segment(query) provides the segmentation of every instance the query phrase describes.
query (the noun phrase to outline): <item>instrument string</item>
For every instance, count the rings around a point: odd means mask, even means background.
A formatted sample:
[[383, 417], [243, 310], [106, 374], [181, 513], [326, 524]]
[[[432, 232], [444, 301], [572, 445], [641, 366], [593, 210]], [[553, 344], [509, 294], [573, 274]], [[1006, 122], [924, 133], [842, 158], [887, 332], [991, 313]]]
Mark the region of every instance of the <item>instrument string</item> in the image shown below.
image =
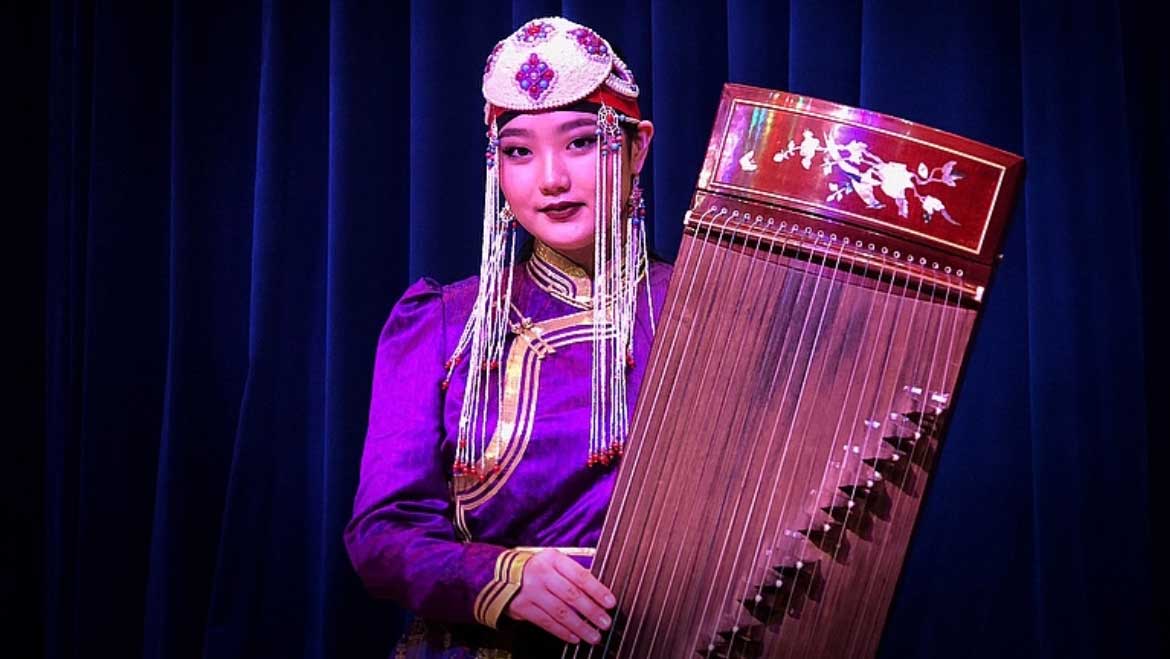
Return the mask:
[[[680, 263], [682, 272], [677, 273], [686, 275], [685, 269], [689, 268], [689, 278], [686, 289], [680, 302], [676, 291], [664, 312], [663, 326], [673, 327], [674, 331], [667, 344], [666, 358], [657, 360], [659, 372], [654, 392], [648, 404], [648, 413], [642, 416], [647, 424], [654, 422], [654, 413], [660, 399], [662, 388], [668, 376], [678, 338], [682, 331], [684, 323], [671, 321], [687, 312], [697, 275], [704, 260], [704, 255], [717, 219], [728, 214], [727, 208], [718, 209], [713, 205], [698, 219], [684, 256]], [[618, 509], [607, 516], [599, 543], [602, 548], [594, 573], [600, 576], [604, 575], [613, 547], [613, 539], [626, 511], [626, 505], [630, 500], [630, 491], [633, 486], [647, 442], [639, 442], [625, 459], [627, 464], [622, 467], [632, 475], [625, 479], [623, 491], [614, 495], [613, 500]], [[606, 653], [618, 627], [616, 614], [614, 623], [604, 635]], [[653, 462], [660, 442], [648, 442], [651, 446], [647, 460]], [[575, 644], [572, 657], [576, 659], [583, 649], [580, 644]], [[630, 514], [634, 513], [642, 499], [640, 495], [630, 509]], [[586, 657], [592, 657], [597, 646], [588, 646]], [[699, 252], [698, 258], [692, 257], [697, 243]], [[645, 489], [645, 482], [638, 482], [639, 491]], [[620, 599], [614, 610], [620, 613], [621, 607]], [[667, 418], [664, 414], [658, 421], [660, 425]], [[625, 549], [625, 537], [618, 552]], [[726, 222], [730, 222], [730, 216], [720, 228], [721, 234]], [[643, 390], [651, 383], [645, 381]], [[680, 374], [676, 368], [675, 379]]]
[[[616, 531], [618, 524], [616, 519], [612, 520], [607, 515], [599, 541], [599, 555], [595, 558], [594, 565], [601, 565], [595, 572], [598, 577], [602, 575], [609, 549], [609, 542], [604, 540], [607, 535], [612, 536]], [[670, 322], [676, 314], [685, 311], [685, 305], [671, 304], [664, 307], [662, 322], [665, 326], [671, 326]], [[575, 659], [582, 650], [581, 644], [570, 644], [565, 642], [561, 655], [562, 659], [567, 659], [570, 646], [573, 651], [572, 657]], [[636, 449], [625, 456], [626, 461], [632, 460], [635, 467], [640, 456], [642, 446], [640, 442]], [[707, 217], [716, 212], [716, 208], [712, 205], [698, 220], [695, 231], [697, 236], [700, 227]], [[683, 264], [688, 262], [694, 246], [694, 240], [688, 242], [688, 247], [682, 259]], [[648, 300], [650, 295], [649, 266], [647, 262], [647, 280]], [[649, 363], [645, 378], [649, 380], [651, 376]], [[619, 516], [625, 501], [619, 500]], [[665, 378], [665, 369], [660, 369], [661, 378]], [[718, 217], [726, 212], [725, 208], [715, 216]], [[671, 337], [671, 346], [678, 333], [676, 328], [675, 337]], [[627, 480], [627, 492], [631, 480]], [[592, 656], [592, 646], [589, 650], [589, 656]], [[653, 312], [651, 307], [650, 312], [652, 317]]]
[[[796, 297], [792, 303], [798, 307], [807, 282], [812, 280], [812, 290], [804, 309], [804, 316], [793, 352], [791, 363], [787, 364], [787, 372], [784, 378], [784, 389], [778, 400], [777, 408], [765, 447], [763, 457], [749, 501], [748, 520], [752, 519], [766, 475], [770, 473], [768, 468], [769, 460], [776, 445], [776, 429], [784, 415], [784, 402], [788, 397], [800, 357], [800, 350], [804, 343], [810, 321], [814, 310], [820, 284], [824, 279], [824, 271], [828, 264], [828, 249], [833, 244], [827, 245], [819, 267], [814, 275], [812, 265], [818, 250], [821, 236], [817, 236], [811, 243], [806, 243], [807, 263], [794, 258], [793, 266], [785, 268], [797, 273], [795, 278], [798, 283]], [[746, 536], [751, 526], [745, 523], [736, 544], [735, 561], [732, 565], [731, 575], [724, 587], [722, 597], [715, 600], [716, 604], [726, 601], [732, 588], [736, 585], [735, 568], [741, 555]], [[775, 389], [780, 373], [785, 369], [784, 352], [787, 345], [792, 345], [786, 331], [785, 337], [779, 344], [777, 350], [777, 365], [770, 380], [768, 393], [763, 400], [773, 400], [772, 393]], [[695, 631], [696, 636], [702, 632], [717, 584], [715, 579], [711, 579], [699, 618], [700, 622]], [[715, 575], [720, 570], [734, 527], [730, 523], [722, 542]], [[756, 555], [763, 540], [763, 534], [769, 519], [776, 488], [772, 487], [769, 506], [764, 515], [764, 523], [757, 540]], [[780, 466], [786, 461], [790, 442], [786, 440], [780, 459]], [[739, 499], [743, 501], [743, 495], [748, 487], [749, 479], [744, 479]], [[715, 650], [708, 644], [707, 655]], [[753, 560], [749, 576], [755, 568], [755, 560]], [[693, 641], [697, 646], [697, 637]]]
[[[629, 610], [638, 610], [638, 601], [649, 565], [655, 560], [655, 548], [660, 539], [669, 540], [677, 526], [668, 515], [672, 506], [654, 504], [656, 500], [671, 501], [673, 496], [677, 497], [676, 484], [681, 479], [667, 478], [664, 485], [656, 486], [649, 511], [650, 517], [642, 532], [643, 539], [649, 531], [648, 547], [645, 540], [639, 539], [638, 549], [643, 558], [636, 581], [632, 573], [626, 581], [623, 597]], [[710, 373], [714, 356], [720, 355], [722, 351], [707, 349], [702, 355], [702, 369], [698, 379], [687, 377], [683, 383], [683, 390], [676, 395], [677, 378], [672, 385], [662, 414], [668, 418], [671, 405], [679, 399], [690, 399], [685, 393], [694, 390], [703, 392]], [[710, 342], [702, 340], [710, 325], [702, 321], [718, 316], [719, 304], [725, 304], [725, 296], [713, 296], [712, 308], [709, 312], [696, 317], [695, 325], [700, 331], [696, 347], [710, 346]], [[634, 639], [630, 646], [637, 647], [636, 639], [650, 614], [649, 609], [642, 614], [633, 628], [627, 628], [618, 642], [617, 651], [618, 655], [628, 639]], [[686, 468], [687, 451], [681, 449], [673, 454], [676, 460], [659, 464], [665, 473], [675, 473], [679, 468], [678, 461], [683, 461], [682, 468]], [[733, 259], [725, 257], [714, 260], [713, 265], [717, 270], [713, 280], [722, 281], [722, 272], [729, 262], [733, 262], [733, 267], [739, 264]], [[682, 410], [675, 414], [674, 427], [687, 424], [687, 413], [694, 410]], [[713, 247], [715, 255], [723, 249], [723, 234]], [[667, 533], [662, 533], [663, 521], [670, 521]], [[633, 596], [627, 595], [633, 581]], [[703, 286], [700, 295], [711, 287]], [[712, 278], [709, 270], [705, 280]], [[648, 595], [653, 597], [654, 591], [649, 590]]]
[[[854, 446], [856, 432], [862, 427], [867, 434], [870, 430], [868, 423], [858, 423], [861, 411], [869, 394], [869, 383], [873, 374], [875, 360], [878, 350], [870, 350], [864, 359], [866, 366], [852, 413], [848, 411], [858, 365], [863, 359], [861, 351], [870, 346], [875, 345], [880, 338], [896, 281], [895, 275], [891, 272], [885, 294], [881, 293], [881, 284], [886, 275], [888, 249], [881, 248], [880, 263], [874, 278], [875, 294], [866, 296], [869, 302], [864, 323], [857, 342], [851, 354], [852, 364], [848, 388], [842, 401], [840, 413], [830, 442], [835, 446], [847, 418], [849, 419], [844, 443], [841, 449], [844, 453], [830, 492], [830, 507], [834, 504], [844, 483], [856, 483], [864, 465], [861, 445]], [[840, 557], [841, 543], [836, 543], [826, 564], [825, 583], [832, 584], [831, 573], [835, 571]], [[823, 617], [827, 607], [816, 607], [809, 635], [815, 637], [815, 631]], [[880, 297], [881, 310], [876, 324], [873, 328], [873, 340], [868, 340], [871, 320]], [[853, 495], [847, 498], [847, 508], [842, 526], [847, 526], [854, 507]], [[870, 277], [867, 259], [862, 276], [863, 282]], [[788, 607], [797, 590], [795, 582], [789, 596]], [[856, 467], [851, 470], [848, 465], [851, 460], [856, 460]], [[872, 480], [867, 482], [867, 488], [875, 485]], [[853, 475], [846, 480], [845, 476], [852, 471]], [[830, 466], [827, 462], [825, 469], [826, 474]], [[821, 493], [823, 492], [823, 473]]]
[[[924, 301], [924, 286], [929, 277], [911, 267], [907, 273], [904, 299], [910, 300], [910, 314], [906, 322], [905, 341], [899, 354], [903, 360], [910, 356], [908, 369], [905, 364], [892, 370], [889, 384], [879, 385], [879, 395], [875, 401], [874, 414], [881, 410], [886, 424], [895, 413], [894, 408], [901, 378], [910, 383], [917, 378], [920, 371], [920, 360], [929, 335], [931, 304], [935, 294], [933, 281], [928, 301]], [[864, 585], [860, 597], [861, 607], [849, 632], [848, 656], [860, 650], [854, 648], [863, 637], [859, 632], [872, 624], [873, 611], [869, 605], [875, 585], [880, 577], [878, 569], [871, 569], [863, 581]], [[891, 503], [887, 533], [898, 528], [897, 518], [898, 502], [905, 493], [898, 494], [913, 473], [913, 466], [908, 455], [907, 462], [901, 469], [901, 480], [894, 489], [890, 491]], [[880, 566], [881, 556], [890, 539], [887, 535], [879, 545], [873, 565]], [[928, 316], [925, 322], [915, 323], [919, 309], [925, 304]], [[911, 344], [917, 332], [919, 336], [918, 349], [911, 354]], [[873, 481], [886, 479], [874, 468]], [[899, 424], [894, 424], [894, 437], [901, 437]], [[889, 459], [900, 462], [900, 457], [896, 449]], [[910, 283], [917, 280], [917, 289], [910, 295]], [[879, 432], [875, 442], [878, 449], [884, 432]], [[887, 402], [878, 407], [877, 402], [883, 399]], [[891, 345], [897, 340], [896, 333], [891, 339]], [[888, 396], [880, 393], [888, 390]]]
[[[792, 281], [796, 282], [797, 290], [793, 298], [793, 305], [798, 300], [805, 278], [791, 276], [792, 271], [788, 268], [776, 265], [773, 260], [774, 250], [777, 245], [788, 242], [787, 238], [782, 237], [778, 230], [772, 228], [775, 219], [769, 218], [767, 231], [772, 232], [768, 242], [767, 270], [771, 274], [760, 290], [768, 291], [768, 297], [775, 299], [779, 307], [783, 308], [783, 300]], [[741, 421], [739, 430], [730, 434], [730, 438], [747, 437], [749, 415], [745, 413], [738, 416]], [[706, 613], [704, 608], [695, 619], [696, 623], [691, 627], [701, 632]], [[751, 465], [754, 461], [755, 447], [748, 453], [748, 469], [744, 470], [745, 474], [751, 472]], [[764, 399], [768, 401], [775, 386], [776, 378], [770, 379], [768, 391]], [[781, 340], [776, 342], [777, 360], [785, 343]], [[736, 503], [736, 510], [731, 514], [734, 520], [743, 496]], [[766, 304], [760, 307], [761, 316], [768, 310], [770, 306]], [[767, 363], [768, 359], [766, 346], [761, 361]], [[709, 564], [709, 561], [700, 562], [696, 559], [695, 564]], [[728, 480], [729, 489], [736, 481]], [[787, 227], [787, 223], [782, 223], [780, 231]], [[718, 534], [712, 534], [712, 545]], [[746, 490], [746, 478], [741, 482]], [[762, 340], [769, 338], [760, 333]], [[775, 282], [778, 277], [781, 281], [779, 285]], [[713, 575], [719, 574], [717, 567]], [[745, 388], [748, 380], [743, 379]], [[697, 642], [692, 646], [698, 647]], [[771, 312], [777, 313], [778, 309]]]
[[[926, 462], [931, 450], [937, 448], [934, 443], [938, 438], [944, 405], [940, 399], [935, 407], [935, 419], [929, 428], [923, 431], [926, 415], [935, 395], [932, 390], [937, 387], [939, 396], [950, 396], [943, 390], [950, 386], [949, 373], [950, 352], [953, 347], [954, 336], [961, 313], [962, 290], [958, 288], [955, 306], [949, 306], [952, 291], [950, 274], [946, 273], [945, 290], [941, 306], [936, 303], [934, 289], [929, 303], [932, 311], [937, 308], [937, 326], [934, 332], [935, 342], [921, 396], [921, 409], [912, 401], [911, 410], [919, 414], [918, 428], [915, 432], [916, 439], [907, 458], [910, 462], [903, 477], [904, 484], [912, 467], [914, 454], [924, 450], [922, 470], [926, 480], [930, 477]], [[885, 600], [884, 593], [879, 591], [879, 597], [875, 597], [875, 610], [868, 620], [871, 633], [880, 622], [885, 610], [878, 603]], [[879, 546], [876, 561], [880, 562], [887, 548], [891, 543], [886, 542]], [[899, 497], [891, 508], [891, 520], [899, 509], [898, 504], [905, 498]], [[935, 377], [939, 359], [943, 362], [941, 377], [936, 381]], [[888, 589], [891, 579], [883, 574], [881, 586]], [[947, 335], [946, 352], [941, 351], [943, 335]], [[949, 332], [946, 327], [948, 311], [951, 317]], [[909, 528], [912, 520], [908, 519], [902, 528]], [[915, 515], [915, 509], [911, 508], [908, 514]]]
[[[812, 495], [812, 508], [810, 512], [810, 522], [815, 520], [821, 507], [821, 499], [826, 491], [825, 486], [842, 431], [853, 392], [860, 362], [860, 349], [865, 346], [872, 317], [880, 294], [864, 296], [868, 301], [857, 342], [852, 345], [846, 342], [842, 347], [840, 359], [849, 359], [850, 368], [845, 392], [840, 401], [840, 410], [832, 432], [824, 441], [828, 451], [819, 481]], [[828, 491], [828, 503], [830, 510], [836, 502], [843, 474], [850, 457], [850, 448], [857, 423], [851, 423], [843, 447], [844, 453], [837, 468], [832, 487]], [[800, 590], [801, 575], [799, 571], [809, 557], [804, 553], [810, 543], [802, 542], [796, 561], [798, 571], [794, 575], [780, 610], [784, 616], [795, 604], [794, 600]], [[856, 409], [860, 409], [872, 371], [874, 361], [872, 352], [866, 363], [866, 368], [858, 394]], [[829, 580], [830, 574], [836, 567], [842, 542], [837, 542], [829, 554], [831, 559], [825, 562], [825, 581]], [[859, 278], [864, 283], [870, 276], [869, 266], [870, 259], [862, 259], [863, 265]], [[880, 290], [881, 277], [885, 268], [885, 256], [881, 255], [881, 264], [874, 287], [876, 292]], [[888, 305], [890, 288], [884, 297], [881, 316], [875, 333], [879, 331]], [[846, 291], [852, 291], [857, 284], [853, 282], [855, 260], [851, 260], [849, 273], [851, 278]], [[841, 538], [846, 532], [850, 513], [848, 509], [841, 521]], [[851, 298], [843, 294], [847, 314], [852, 311]], [[805, 588], [811, 591], [815, 574], [810, 576]], [[845, 337], [852, 335], [848, 323], [841, 333]], [[783, 585], [781, 576], [776, 583], [778, 589]], [[873, 252], [875, 246], [870, 242], [868, 251]], [[829, 513], [831, 522], [838, 521]], [[823, 607], [818, 607], [815, 613], [819, 614]], [[815, 626], [818, 616], [814, 616], [813, 626]], [[823, 405], [832, 402], [822, 400]], [[815, 528], [815, 524], [810, 524], [810, 528]]]
[[[750, 284], [754, 270], [759, 260], [763, 237], [761, 232], [755, 231], [755, 244], [747, 258], [747, 265], [742, 284], [727, 286], [728, 294], [737, 290], [738, 294], [730, 312], [732, 321], [728, 336], [739, 340], [729, 371], [722, 360], [719, 365], [720, 371], [731, 374], [742, 372], [742, 361], [748, 336], [754, 338], [759, 333], [751, 332], [756, 307], [760, 305], [751, 306], [747, 295], [754, 289]], [[667, 588], [657, 599], [664, 604], [655, 614], [655, 619], [646, 655], [653, 656], [662, 620], [676, 620], [674, 603], [682, 599], [683, 591], [675, 600], [671, 599], [681, 558], [691, 544], [690, 533], [699, 525], [695, 523], [694, 515], [703, 513], [700, 506], [689, 506], [686, 520], [682, 525], [685, 534], [679, 543], [667, 581]], [[715, 457], [715, 474], [724, 473], [727, 462], [741, 457], [736, 452], [728, 449], [728, 440], [735, 437], [729, 434], [731, 423], [720, 428], [721, 414], [708, 415], [707, 422], [695, 434], [700, 437], [711, 435], [713, 445], [717, 436], [724, 443], [708, 454]], [[727, 406], [727, 401], [742, 401], [742, 395], [731, 396], [732, 387], [724, 387], [719, 403], [714, 409], [722, 412]], [[656, 591], [661, 580], [662, 567], [671, 554], [668, 550], [663, 555], [651, 581], [652, 593]], [[763, 216], [756, 216], [751, 222], [751, 230], [756, 230], [763, 220]], [[637, 641], [642, 629], [640, 625], [630, 643], [631, 647], [638, 647]], [[726, 495], [718, 510], [722, 511], [726, 503]], [[726, 356], [730, 351], [712, 350]], [[718, 326], [718, 321], [713, 315], [708, 317]], [[705, 462], [702, 466], [706, 472], [708, 466]], [[724, 299], [732, 296], [723, 294]], [[703, 390], [700, 394], [706, 398]], [[748, 243], [745, 239], [745, 249]]]
[[[824, 272], [827, 267], [832, 270], [809, 350], [796, 391], [797, 399], [791, 413], [791, 420], [784, 442], [776, 472], [780, 472], [787, 461], [795, 427], [799, 419], [808, 377], [816, 358], [818, 345], [833, 290], [833, 285], [840, 270], [840, 261], [846, 245], [842, 240], [833, 265], [829, 267], [830, 251], [837, 238], [833, 234], [825, 247], [820, 265], [815, 274], [810, 274], [811, 268], [804, 270], [800, 280], [813, 279], [813, 290], [810, 296], [782, 394], [777, 400], [778, 404], [764, 456], [750, 501], [748, 516], [750, 520], [757, 504], [760, 490], [766, 478], [771, 472], [768, 467], [780, 421], [784, 416], [784, 409], [801, 357], [801, 351], [812, 315], [817, 309], [817, 293], [824, 278]], [[755, 577], [760, 557], [780, 484], [772, 484], [769, 488], [769, 498], [746, 575], [750, 579]], [[715, 600], [716, 606], [726, 601], [740, 581], [734, 577], [751, 523], [745, 524], [739, 535], [729, 577], [723, 588], [721, 597]], [[740, 623], [746, 607], [737, 607], [732, 629], [729, 651], [733, 650], [740, 630]], [[782, 520], [791, 494], [790, 482], [776, 519]], [[716, 584], [712, 582], [704, 603], [704, 617], [711, 603]], [[811, 244], [809, 266], [818, 247], [821, 235]], [[757, 588], [753, 595], [750, 585], [748, 595], [762, 602], [762, 588]], [[724, 559], [727, 539], [731, 534], [730, 528], [718, 560], [720, 565]], [[801, 444], [793, 461], [798, 463], [805, 447]], [[706, 657], [714, 651], [713, 643], [708, 643]], [[769, 546], [773, 548], [776, 544], [774, 539]], [[824, 373], [823, 362], [819, 378]], [[770, 393], [766, 400], [772, 400]]]

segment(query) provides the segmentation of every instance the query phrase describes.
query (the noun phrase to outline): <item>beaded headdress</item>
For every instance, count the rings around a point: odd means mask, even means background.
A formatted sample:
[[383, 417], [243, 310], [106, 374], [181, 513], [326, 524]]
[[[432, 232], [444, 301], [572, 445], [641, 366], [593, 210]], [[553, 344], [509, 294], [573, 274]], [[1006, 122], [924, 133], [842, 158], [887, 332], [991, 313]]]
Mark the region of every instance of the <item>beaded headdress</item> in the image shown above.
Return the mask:
[[629, 211], [623, 212], [622, 124], [638, 124], [638, 88], [630, 71], [605, 40], [588, 28], [557, 16], [532, 20], [497, 44], [488, 57], [482, 78], [487, 130], [486, 173], [480, 279], [475, 305], [447, 367], [446, 383], [461, 360], [468, 359], [468, 377], [460, 419], [455, 475], [462, 478], [485, 479], [496, 466], [485, 458], [485, 447], [490, 440], [487, 425], [490, 386], [496, 386], [496, 405], [504, 403], [503, 377], [491, 378], [489, 373], [503, 363], [505, 338], [522, 319], [513, 316], [512, 296], [516, 222], [506, 203], [500, 207], [497, 153], [501, 115], [585, 107], [597, 113], [595, 228], [592, 301], [592, 397], [589, 447], [585, 460], [587, 465], [608, 464], [619, 456], [628, 430], [626, 371], [631, 364], [636, 287], [648, 268], [643, 201], [635, 185]]

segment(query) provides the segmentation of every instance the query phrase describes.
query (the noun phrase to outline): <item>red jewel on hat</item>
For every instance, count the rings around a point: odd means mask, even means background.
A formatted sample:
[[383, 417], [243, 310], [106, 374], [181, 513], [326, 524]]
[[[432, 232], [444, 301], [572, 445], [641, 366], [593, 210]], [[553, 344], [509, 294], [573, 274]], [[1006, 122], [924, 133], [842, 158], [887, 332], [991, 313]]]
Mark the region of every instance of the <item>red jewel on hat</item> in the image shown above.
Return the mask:
[[516, 74], [515, 79], [521, 90], [528, 94], [536, 102], [548, 92], [552, 85], [555, 74], [554, 70], [541, 60], [536, 53], [532, 53]]
[[520, 29], [516, 35], [516, 39], [521, 43], [528, 45], [533, 45], [541, 41], [547, 40], [556, 30], [551, 24], [542, 22], [533, 22]]

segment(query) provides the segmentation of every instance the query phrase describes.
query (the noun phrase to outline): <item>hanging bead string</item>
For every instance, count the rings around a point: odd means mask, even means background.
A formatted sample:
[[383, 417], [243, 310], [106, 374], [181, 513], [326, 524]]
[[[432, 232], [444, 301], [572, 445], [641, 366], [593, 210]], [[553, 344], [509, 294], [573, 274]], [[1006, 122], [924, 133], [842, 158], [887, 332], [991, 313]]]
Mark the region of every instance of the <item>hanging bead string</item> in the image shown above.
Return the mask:
[[[645, 203], [635, 181], [628, 212], [623, 212], [622, 122], [634, 122], [605, 105], [598, 111], [595, 208], [600, 212], [595, 224], [592, 324], [593, 354], [588, 466], [607, 465], [621, 456], [629, 427], [627, 371], [633, 367], [633, 339], [638, 281], [645, 275], [647, 302], [654, 331], [645, 222]], [[454, 475], [482, 481], [491, 474], [485, 453], [490, 437], [488, 424], [490, 373], [501, 368], [508, 331], [514, 278], [516, 221], [506, 202], [501, 210], [499, 200], [497, 123], [493, 122], [487, 134], [484, 213], [480, 276], [475, 304], [452, 354], [444, 366], [446, 373], [440, 387], [446, 391], [456, 368], [465, 358], [469, 361], [454, 466]], [[495, 377], [497, 420], [504, 397], [502, 377]]]
[[[485, 237], [481, 251], [481, 267], [476, 300], [471, 313], [452, 354], [445, 364], [446, 375], [440, 386], [444, 391], [448, 388], [453, 374], [468, 349], [468, 375], [460, 416], [454, 475], [482, 479], [488, 476], [484, 453], [488, 440], [488, 420], [490, 372], [498, 369], [503, 357], [504, 345], [509, 327], [508, 319], [514, 276], [516, 221], [509, 207], [500, 208], [498, 171], [496, 167], [499, 142], [497, 125], [494, 120], [487, 133], [488, 144], [485, 154], [486, 167], [483, 230]], [[497, 419], [503, 400], [503, 379], [497, 377]]]
[[632, 361], [632, 339], [636, 288], [641, 242], [633, 238], [633, 213], [623, 213], [622, 121], [631, 121], [604, 104], [598, 112], [596, 134], [598, 138], [598, 157], [596, 163], [595, 208], [606, 212], [595, 219], [595, 230], [593, 290], [593, 354], [589, 452], [586, 464], [590, 466], [609, 464], [621, 456], [628, 427], [626, 372]]

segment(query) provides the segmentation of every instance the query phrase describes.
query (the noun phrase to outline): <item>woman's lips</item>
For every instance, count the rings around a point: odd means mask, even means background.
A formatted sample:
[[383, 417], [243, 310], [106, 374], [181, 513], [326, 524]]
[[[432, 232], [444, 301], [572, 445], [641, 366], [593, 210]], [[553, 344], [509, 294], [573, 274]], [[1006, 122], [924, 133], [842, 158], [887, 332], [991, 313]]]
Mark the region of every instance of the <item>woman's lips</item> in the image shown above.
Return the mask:
[[572, 218], [585, 205], [580, 203], [566, 203], [549, 206], [542, 209], [542, 212], [551, 219], [557, 221], [563, 221]]

